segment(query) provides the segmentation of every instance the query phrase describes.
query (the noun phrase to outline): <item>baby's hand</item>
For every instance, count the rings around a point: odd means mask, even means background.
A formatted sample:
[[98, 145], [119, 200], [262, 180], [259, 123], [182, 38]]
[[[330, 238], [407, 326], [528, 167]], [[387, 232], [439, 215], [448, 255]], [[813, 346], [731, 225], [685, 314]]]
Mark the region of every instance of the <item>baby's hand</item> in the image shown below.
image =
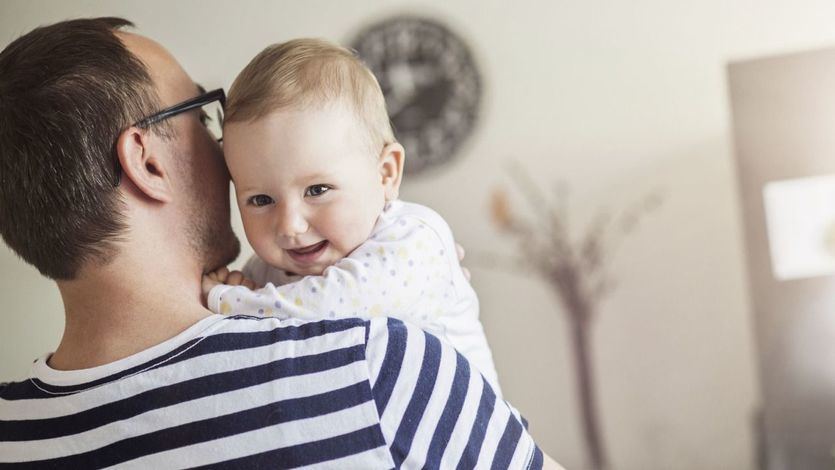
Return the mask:
[[[465, 251], [462, 245], [456, 242], [456, 251], [458, 258], [459, 262], [462, 262], [465, 256]], [[465, 277], [469, 282], [471, 279], [471, 273], [466, 267], [462, 266], [462, 270]]]
[[224, 267], [211, 272], [204, 274], [202, 280], [202, 298], [205, 305], [210, 291], [215, 287], [222, 284], [236, 286], [243, 286], [249, 289], [255, 289], [255, 283], [251, 280], [245, 277], [241, 271], [231, 271]]

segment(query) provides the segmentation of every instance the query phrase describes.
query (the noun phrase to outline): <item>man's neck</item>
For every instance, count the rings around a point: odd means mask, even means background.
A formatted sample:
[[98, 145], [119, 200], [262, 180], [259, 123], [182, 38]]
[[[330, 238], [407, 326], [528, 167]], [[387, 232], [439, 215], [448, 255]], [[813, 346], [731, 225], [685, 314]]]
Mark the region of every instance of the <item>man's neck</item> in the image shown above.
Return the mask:
[[59, 346], [49, 360], [49, 366], [59, 370], [77, 370], [106, 364], [142, 351], [175, 336], [211, 313], [200, 304], [200, 269], [172, 270], [158, 264], [154, 269], [160, 276], [147, 275], [150, 268], [128, 262], [134, 269], [123, 269], [116, 263], [91, 271], [73, 281], [62, 281], [58, 283], [65, 307], [66, 319], [65, 331]]

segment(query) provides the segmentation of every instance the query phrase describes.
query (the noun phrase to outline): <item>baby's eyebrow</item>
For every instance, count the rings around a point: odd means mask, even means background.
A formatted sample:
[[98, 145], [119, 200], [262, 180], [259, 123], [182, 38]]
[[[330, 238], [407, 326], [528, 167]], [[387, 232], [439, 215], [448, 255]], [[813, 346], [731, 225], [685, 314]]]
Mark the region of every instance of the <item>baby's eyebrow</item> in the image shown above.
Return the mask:
[[330, 180], [335, 179], [336, 173], [330, 173], [320, 172], [299, 176], [296, 181], [303, 182], [314, 182], [317, 180]]

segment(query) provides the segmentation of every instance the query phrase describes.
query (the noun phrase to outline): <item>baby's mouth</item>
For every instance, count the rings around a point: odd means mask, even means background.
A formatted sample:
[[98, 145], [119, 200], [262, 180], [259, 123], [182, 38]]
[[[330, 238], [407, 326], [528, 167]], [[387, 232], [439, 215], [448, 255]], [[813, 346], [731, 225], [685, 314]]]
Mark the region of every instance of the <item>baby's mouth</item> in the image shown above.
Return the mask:
[[327, 240], [324, 240], [318, 243], [298, 249], [286, 250], [291, 257], [297, 262], [306, 264], [314, 262], [325, 250], [329, 244]]

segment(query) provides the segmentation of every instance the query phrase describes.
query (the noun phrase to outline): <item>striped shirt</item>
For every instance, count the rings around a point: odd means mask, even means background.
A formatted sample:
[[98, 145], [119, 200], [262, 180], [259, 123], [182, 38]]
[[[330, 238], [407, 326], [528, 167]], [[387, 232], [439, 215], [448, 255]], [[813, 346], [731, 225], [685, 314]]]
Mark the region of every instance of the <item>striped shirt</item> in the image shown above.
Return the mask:
[[185, 467], [252, 468], [541, 468], [543, 457], [516, 411], [496, 396], [483, 378], [449, 345], [416, 327], [390, 318], [328, 320], [312, 322], [264, 317], [211, 315], [172, 339], [130, 357], [103, 366], [76, 371], [57, 371], [48, 367], [45, 357], [36, 361], [30, 380], [7, 384], [0, 391], [0, 468], [181, 468]]

